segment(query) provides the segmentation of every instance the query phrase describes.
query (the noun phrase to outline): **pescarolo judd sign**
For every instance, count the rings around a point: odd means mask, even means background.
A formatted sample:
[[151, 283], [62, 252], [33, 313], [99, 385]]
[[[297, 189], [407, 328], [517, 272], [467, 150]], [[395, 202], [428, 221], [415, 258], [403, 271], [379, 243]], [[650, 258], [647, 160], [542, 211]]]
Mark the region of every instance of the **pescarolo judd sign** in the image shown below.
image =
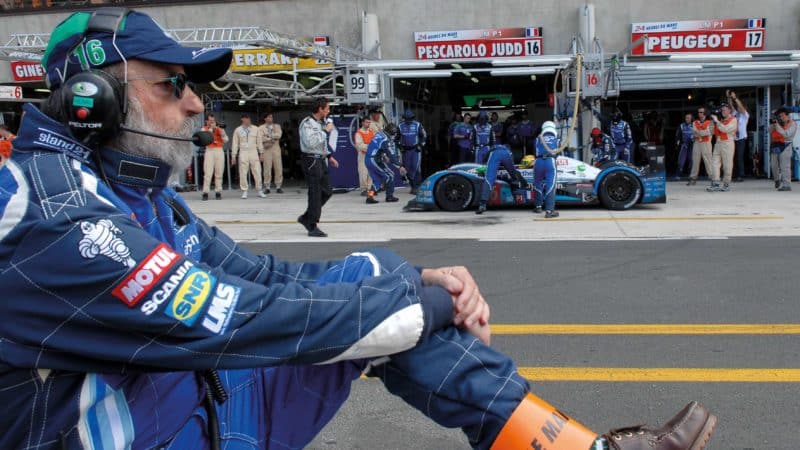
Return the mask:
[[643, 41], [631, 49], [633, 55], [663, 54], [700, 52], [760, 51], [765, 49], [766, 29], [766, 19], [762, 18], [752, 19], [716, 19], [704, 20], [633, 23], [631, 29], [631, 42], [633, 43], [644, 37]]
[[496, 58], [539, 56], [543, 54], [542, 27], [528, 27], [526, 28], [504, 28], [450, 31], [430, 31], [414, 33], [416, 59], [425, 60]]

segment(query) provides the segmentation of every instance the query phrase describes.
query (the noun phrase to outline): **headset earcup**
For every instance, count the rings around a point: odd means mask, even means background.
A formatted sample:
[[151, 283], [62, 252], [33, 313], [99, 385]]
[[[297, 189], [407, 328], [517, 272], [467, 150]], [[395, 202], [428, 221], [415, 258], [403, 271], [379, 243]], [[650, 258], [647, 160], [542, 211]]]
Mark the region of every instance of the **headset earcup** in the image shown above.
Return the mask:
[[87, 144], [93, 143], [97, 145], [118, 134], [120, 125], [124, 119], [122, 86], [116, 78], [101, 70], [90, 70], [76, 74], [65, 81], [62, 87], [62, 110], [64, 114], [65, 124], [69, 129], [74, 137]]

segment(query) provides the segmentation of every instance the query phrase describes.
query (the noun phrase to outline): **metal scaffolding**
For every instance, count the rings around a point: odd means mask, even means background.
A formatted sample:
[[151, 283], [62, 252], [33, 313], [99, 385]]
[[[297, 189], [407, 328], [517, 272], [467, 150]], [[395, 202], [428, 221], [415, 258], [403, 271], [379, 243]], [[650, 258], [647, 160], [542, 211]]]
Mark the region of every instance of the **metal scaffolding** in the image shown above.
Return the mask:
[[[165, 30], [183, 45], [202, 47], [226, 47], [236, 49], [269, 48], [291, 58], [311, 58], [330, 64], [330, 67], [310, 70], [314, 72], [316, 84], [306, 88], [297, 77], [308, 70], [297, 70], [281, 72], [266, 72], [258, 76], [240, 73], [228, 73], [210, 86], [215, 90], [203, 94], [205, 104], [215, 101], [247, 101], [290, 102], [297, 103], [319, 97], [325, 97], [337, 102], [346, 102], [343, 84], [349, 66], [372, 58], [361, 52], [338, 45], [318, 45], [311, 41], [286, 35], [262, 27], [250, 26], [246, 27], [202, 27]], [[5, 45], [0, 46], [0, 60], [31, 61], [40, 61], [49, 41], [50, 33], [11, 34]]]

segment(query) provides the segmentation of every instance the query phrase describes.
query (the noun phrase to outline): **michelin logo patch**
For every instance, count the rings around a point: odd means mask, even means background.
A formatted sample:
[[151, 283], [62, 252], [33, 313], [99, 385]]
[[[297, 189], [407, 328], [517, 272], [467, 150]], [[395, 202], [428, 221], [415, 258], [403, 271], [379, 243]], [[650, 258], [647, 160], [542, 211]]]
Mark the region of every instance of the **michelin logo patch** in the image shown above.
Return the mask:
[[225, 332], [231, 320], [239, 299], [241, 288], [231, 285], [223, 283], [218, 283], [214, 297], [202, 323], [203, 327], [216, 334], [221, 334]]
[[84, 236], [78, 243], [78, 248], [81, 256], [87, 259], [93, 259], [100, 255], [105, 256], [129, 268], [133, 268], [137, 263], [130, 257], [130, 250], [124, 241], [117, 236], [123, 233], [109, 219], [101, 219], [96, 224], [86, 221], [80, 222], [80, 229]]
[[190, 327], [193, 326], [201, 311], [211, 295], [216, 283], [216, 278], [205, 271], [195, 268], [191, 268], [188, 272], [185, 278], [165, 310], [166, 315], [173, 318]]

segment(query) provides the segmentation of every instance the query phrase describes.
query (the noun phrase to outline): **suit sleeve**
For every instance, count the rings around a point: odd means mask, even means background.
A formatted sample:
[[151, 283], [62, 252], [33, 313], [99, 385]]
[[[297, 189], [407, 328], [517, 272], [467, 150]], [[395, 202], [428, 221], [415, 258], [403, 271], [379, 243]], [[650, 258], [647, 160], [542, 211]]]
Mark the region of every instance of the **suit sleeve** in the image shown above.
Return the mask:
[[418, 341], [452, 320], [452, 305], [449, 295], [439, 287], [422, 287], [419, 272], [390, 251], [377, 250], [326, 264], [302, 264], [282, 262], [270, 257], [256, 257], [244, 251], [220, 232], [201, 224], [200, 243], [206, 255], [200, 261], [188, 259], [148, 234], [128, 216], [98, 201], [80, 208], [70, 208], [52, 217], [40, 218], [1, 245], [0, 284], [18, 300], [0, 302], [0, 312], [5, 319], [0, 327], [0, 359], [22, 367], [105, 372], [133, 370], [190, 370], [252, 367], [299, 363], [321, 363], [391, 354], [414, 347]]

